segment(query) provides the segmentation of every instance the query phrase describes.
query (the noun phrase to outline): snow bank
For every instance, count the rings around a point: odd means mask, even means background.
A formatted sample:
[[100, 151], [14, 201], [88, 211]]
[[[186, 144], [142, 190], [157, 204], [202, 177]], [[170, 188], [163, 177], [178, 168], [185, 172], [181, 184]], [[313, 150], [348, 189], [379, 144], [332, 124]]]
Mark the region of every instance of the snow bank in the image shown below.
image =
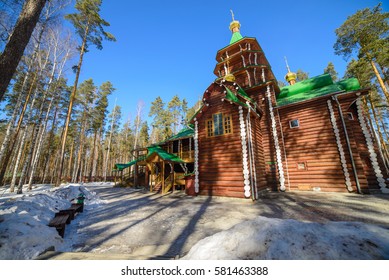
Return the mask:
[[217, 233], [198, 242], [183, 259], [189, 259], [202, 260], [206, 259], [219, 260], [249, 259], [304, 260], [322, 260], [361, 259], [365, 260], [372, 259], [389, 259], [389, 230], [377, 226], [354, 222], [330, 222], [326, 224], [312, 223], [261, 217], [241, 223], [228, 230]]
[[36, 257], [44, 251], [53, 246], [56, 248], [63, 246], [63, 240], [58, 234], [55, 228], [47, 226], [49, 222], [59, 210], [68, 209], [71, 205], [71, 201], [77, 198], [81, 192], [85, 195], [84, 209], [89, 209], [97, 206], [103, 202], [98, 197], [95, 193], [90, 191], [82, 185], [75, 184], [53, 188], [48, 185], [39, 185], [29, 192], [19, 195], [7, 192], [7, 190], [2, 191], [2, 197], [0, 197], [0, 259], [32, 259]]

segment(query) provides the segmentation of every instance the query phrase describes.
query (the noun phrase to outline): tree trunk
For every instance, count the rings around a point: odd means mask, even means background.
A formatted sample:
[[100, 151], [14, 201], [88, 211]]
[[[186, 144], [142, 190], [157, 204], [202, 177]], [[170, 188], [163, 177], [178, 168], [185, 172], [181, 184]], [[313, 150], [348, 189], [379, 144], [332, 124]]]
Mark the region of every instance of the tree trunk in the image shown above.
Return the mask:
[[[14, 192], [16, 184], [17, 176], [17, 174], [21, 160], [22, 157], [24, 153], [25, 143], [27, 137], [28, 131], [28, 127], [26, 126], [22, 136], [22, 138], [20, 142], [20, 145], [16, 160], [13, 172], [13, 175], [10, 187], [10, 192]], [[20, 180], [19, 181], [20, 183]]]
[[15, 72], [20, 60], [29, 41], [33, 31], [39, 19], [40, 14], [47, 0], [26, 0], [15, 26], [12, 34], [3, 52], [0, 56], [0, 101], [1, 101]]
[[[5, 150], [5, 155], [2, 162], [2, 166], [0, 170], [0, 184], [4, 182], [3, 181], [4, 175], [8, 165], [12, 152], [15, 147], [16, 140], [20, 131], [20, 130], [28, 104], [32, 91], [34, 87], [37, 75], [38, 74], [35, 74], [26, 99], [18, 121], [18, 123], [14, 133], [12, 137], [11, 143], [11, 147], [7, 150]], [[34, 98], [35, 100], [35, 95]]]
[[27, 81], [30, 75], [31, 67], [31, 63], [23, 80], [21, 91], [21, 94], [18, 95], [18, 98], [10, 120], [7, 126], [7, 128], [3, 142], [0, 149], [0, 161], [1, 163], [4, 154], [10, 142], [11, 138], [11, 133], [15, 123], [17, 115], [20, 113], [20, 109], [22, 101], [24, 97], [23, 93], [24, 93], [25, 88], [27, 85]]
[[96, 147], [97, 133], [97, 129], [94, 133], [93, 147], [91, 151], [91, 155], [90, 160], [91, 160], [90, 164], [90, 168], [89, 172], [88, 181], [91, 182], [92, 180], [92, 176], [93, 172], [94, 160]]
[[95, 146], [94, 157], [93, 159], [92, 157], [93, 163], [92, 172], [92, 176], [96, 181], [97, 173], [99, 158], [99, 148], [101, 145], [100, 140], [101, 138], [102, 128], [101, 126], [97, 135], [97, 145]]
[[32, 131], [32, 140], [30, 144], [29, 151], [27, 155], [27, 158], [25, 159], [21, 174], [19, 181], [17, 193], [20, 194], [22, 193], [22, 190], [24, 182], [26, 178], [31, 161], [33, 152], [34, 149], [39, 128], [40, 127], [35, 124]]
[[[51, 143], [53, 143], [54, 137], [54, 132], [56, 125], [57, 113], [59, 104], [57, 103], [55, 108], [53, 121], [52, 122], [52, 126], [51, 130], [49, 134], [49, 138], [47, 142], [48, 144], [48, 150], [46, 158], [45, 156], [44, 172], [43, 176], [42, 183], [44, 183], [50, 166], [50, 162], [52, 151], [53, 151]], [[50, 182], [52, 182], [52, 178], [50, 178]]]
[[379, 72], [376, 66], [374, 61], [372, 60], [370, 60], [371, 65], [379, 83], [382, 90], [386, 98], [388, 105], [389, 103], [389, 94], [388, 90], [385, 85]]
[[[382, 152], [384, 156], [384, 157], [388, 158], [388, 152], [386, 148], [385, 141], [382, 135], [382, 134], [379, 121], [377, 115], [375, 111], [375, 107], [371, 99], [370, 95], [368, 95], [368, 98], [371, 106], [374, 119], [377, 128], [378, 134], [378, 136], [381, 143], [381, 146], [379, 147]], [[373, 127], [372, 129], [374, 129]], [[385, 159], [384, 160], [385, 162]]]
[[[82, 154], [84, 149], [85, 129], [86, 123], [85, 118], [82, 123], [82, 126], [80, 134], [80, 140], [78, 152], [77, 159], [74, 172], [73, 181], [73, 182], [77, 182], [77, 179], [80, 174], [80, 170], [81, 164]], [[83, 119], [85, 116], [84, 114], [84, 116]]]

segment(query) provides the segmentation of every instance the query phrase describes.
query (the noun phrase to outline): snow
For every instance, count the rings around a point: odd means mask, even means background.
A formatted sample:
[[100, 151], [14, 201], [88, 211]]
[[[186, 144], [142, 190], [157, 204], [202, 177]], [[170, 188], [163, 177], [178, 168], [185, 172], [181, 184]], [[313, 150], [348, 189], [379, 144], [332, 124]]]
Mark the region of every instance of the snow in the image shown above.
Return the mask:
[[259, 217], [255, 219], [241, 223], [228, 230], [217, 233], [198, 242], [183, 259], [207, 260], [235, 260], [254, 259], [277, 260], [340, 260], [345, 259], [352, 260], [389, 259], [389, 230], [373, 225], [356, 222], [329, 222], [325, 224], [298, 221], [289, 219], [285, 220], [272, 218]]
[[31, 191], [24, 190], [24, 194], [14, 194], [3, 188], [0, 191], [1, 196], [0, 199], [0, 259], [21, 259], [26, 260], [33, 259], [46, 250], [52, 247], [59, 251], [71, 251], [71, 247], [76, 240], [72, 239], [66, 239], [67, 243], [58, 234], [56, 229], [48, 226], [49, 221], [53, 218], [56, 212], [69, 208], [72, 200], [76, 199], [81, 192], [85, 195], [85, 209], [91, 209], [104, 203], [95, 193], [91, 192], [84, 186], [77, 184], [63, 185], [57, 188], [47, 185], [38, 185]]
[[[289, 219], [282, 219], [258, 217], [257, 218], [240, 223], [229, 229], [217, 233], [201, 240], [196, 244], [182, 260], [199, 260], [208, 259], [219, 260], [252, 259], [276, 259], [280, 260], [297, 259], [335, 260], [346, 259], [389, 259], [389, 230], [379, 226], [360, 222], [333, 222], [323, 223], [305, 222]], [[73, 246], [83, 238], [82, 233], [71, 235], [66, 235], [64, 240], [59, 236], [55, 228], [46, 226], [57, 211], [71, 207], [71, 201], [81, 193], [85, 195], [84, 209], [89, 210], [96, 208], [103, 209], [106, 202], [88, 188], [98, 185], [112, 185], [112, 183], [91, 183], [89, 184], [77, 184], [63, 185], [57, 188], [47, 185], [36, 185], [31, 192], [26, 190], [20, 195], [10, 193], [4, 188], [0, 188], [0, 259], [7, 260], [14, 260], [18, 259], [27, 260], [33, 259], [49, 248], [54, 246], [55, 250], [67, 252], [72, 251]], [[77, 227], [86, 221], [87, 215], [78, 215], [67, 228], [70, 232], [77, 232]], [[129, 206], [136, 207], [129, 200]]]

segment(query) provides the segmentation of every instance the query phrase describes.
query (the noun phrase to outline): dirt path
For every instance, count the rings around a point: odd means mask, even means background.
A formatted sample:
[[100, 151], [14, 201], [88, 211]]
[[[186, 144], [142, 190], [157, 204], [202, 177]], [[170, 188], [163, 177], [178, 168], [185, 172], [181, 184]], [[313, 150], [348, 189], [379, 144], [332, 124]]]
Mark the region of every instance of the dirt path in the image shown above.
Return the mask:
[[88, 186], [89, 190], [96, 192], [106, 203], [96, 208], [86, 210], [66, 229], [65, 242], [72, 242], [74, 251], [83, 252], [92, 252], [98, 254], [125, 254], [129, 256], [144, 258], [152, 256], [160, 256], [168, 258], [185, 255], [195, 243], [204, 238], [231, 227], [238, 223], [259, 216], [306, 221], [323, 222], [330, 221], [358, 221], [380, 225], [389, 228], [389, 195], [362, 195], [327, 193], [268, 193], [255, 203], [250, 200], [210, 197], [190, 197], [180, 192], [164, 196], [127, 188], [118, 188], [107, 186]]

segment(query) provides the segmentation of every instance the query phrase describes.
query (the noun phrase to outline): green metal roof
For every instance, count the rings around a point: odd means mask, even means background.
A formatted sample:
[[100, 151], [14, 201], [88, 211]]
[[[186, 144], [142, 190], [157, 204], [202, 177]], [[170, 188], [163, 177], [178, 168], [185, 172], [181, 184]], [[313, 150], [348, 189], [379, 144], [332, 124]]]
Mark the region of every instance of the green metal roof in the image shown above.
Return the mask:
[[161, 158], [164, 160], [174, 162], [180, 163], [184, 163], [184, 161], [182, 159], [175, 155], [167, 152], [159, 146], [150, 146], [152, 147], [148, 147], [148, 154], [146, 158], [146, 159], [152, 156], [152, 155], [156, 154]]
[[292, 104], [298, 102], [304, 101], [338, 92], [343, 91], [352, 91], [360, 89], [360, 84], [356, 78], [352, 78], [344, 80], [334, 83], [330, 75], [328, 74], [323, 74], [297, 83], [293, 85], [286, 86], [282, 88], [280, 93], [277, 97], [277, 106], [282, 106]]
[[193, 128], [189, 127], [183, 129], [176, 134], [170, 137], [163, 142], [165, 142], [177, 140], [185, 138], [188, 138], [194, 135], [194, 131]]
[[122, 170], [131, 166], [135, 164], [139, 159], [138, 159], [131, 161], [127, 163], [119, 163], [115, 164], [113, 170], [116, 171], [122, 171]]
[[253, 103], [255, 102], [253, 99], [248, 96], [248, 95], [243, 89], [239, 87], [238, 92], [243, 98]]
[[148, 150], [148, 154], [130, 162], [126, 163], [118, 163], [114, 165], [113, 171], [121, 171], [133, 165], [137, 162], [146, 160], [152, 156], [152, 155], [156, 154], [161, 158], [164, 160], [179, 163], [185, 163], [182, 159], [175, 155], [167, 152], [159, 146], [152, 146], [147, 148]]
[[234, 43], [235, 43], [243, 38], [241, 34], [239, 33], [241, 32], [234, 32], [232, 35], [230, 42], [230, 45]]
[[240, 105], [244, 107], [248, 107], [246, 106], [248, 105], [238, 99], [238, 97], [227, 87], [225, 87], [226, 91], [226, 99], [230, 101]]

